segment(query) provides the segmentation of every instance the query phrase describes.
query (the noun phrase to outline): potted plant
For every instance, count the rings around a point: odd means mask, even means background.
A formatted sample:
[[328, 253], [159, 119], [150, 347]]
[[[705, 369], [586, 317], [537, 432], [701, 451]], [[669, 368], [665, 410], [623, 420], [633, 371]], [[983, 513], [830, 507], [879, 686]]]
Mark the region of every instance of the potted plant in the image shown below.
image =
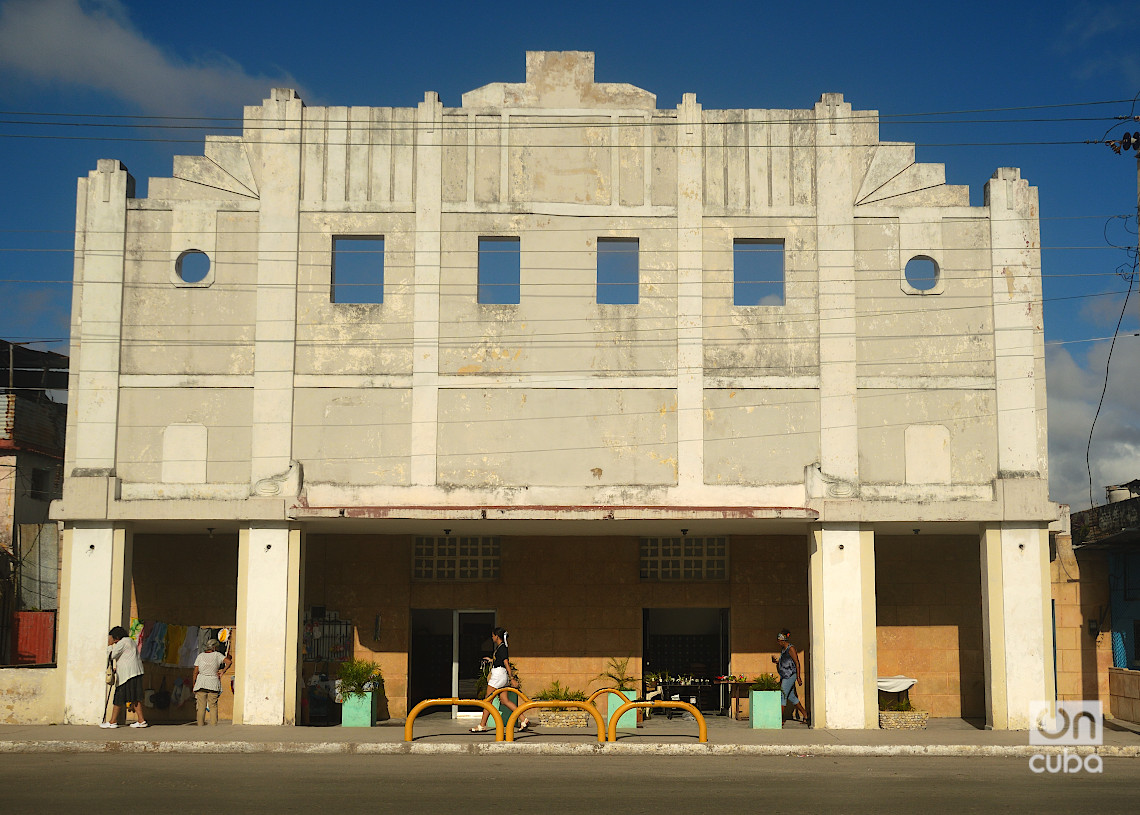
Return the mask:
[[[628, 670], [632, 657], [628, 656], [624, 658], [610, 657], [606, 669], [593, 680], [609, 680], [613, 685], [614, 689], [621, 692], [628, 698], [636, 698], [637, 678], [630, 674]], [[624, 713], [618, 721], [617, 728], [622, 729], [635, 730], [638, 722], [638, 709], [630, 709]], [[607, 711], [617, 710], [619, 700], [613, 699], [607, 694]]]
[[351, 659], [341, 663], [338, 667], [336, 685], [337, 701], [342, 702], [342, 726], [371, 727], [377, 719], [379, 707], [379, 698], [383, 690], [383, 680], [380, 666], [374, 661]]
[[[574, 727], [587, 727], [593, 720], [589, 713], [584, 710], [572, 708], [549, 708], [535, 710], [534, 721], [547, 726]], [[574, 701], [585, 702], [588, 697], [584, 692], [571, 689], [555, 680], [552, 684], [541, 690], [533, 697], [533, 701]]]
[[780, 686], [780, 680], [776, 675], [768, 673], [758, 676], [750, 687], [749, 698], [750, 721], [752, 729], [782, 729], [782, 714]]
[[929, 713], [930, 712], [914, 708], [908, 697], [891, 700], [880, 698], [879, 707], [879, 725], [881, 729], [926, 729]]

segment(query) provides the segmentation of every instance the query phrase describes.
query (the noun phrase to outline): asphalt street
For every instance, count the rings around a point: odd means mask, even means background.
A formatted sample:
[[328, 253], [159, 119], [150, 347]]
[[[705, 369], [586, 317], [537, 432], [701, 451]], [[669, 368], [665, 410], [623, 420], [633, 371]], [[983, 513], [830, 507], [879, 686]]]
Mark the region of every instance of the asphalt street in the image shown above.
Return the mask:
[[0, 766], [0, 810], [5, 813], [240, 812], [308, 813], [340, 812], [481, 813], [699, 813], [876, 813], [1046, 813], [1059, 812], [1136, 813], [1140, 759], [1105, 758], [1102, 773], [1034, 774], [1024, 758], [871, 758], [716, 756], [701, 757], [539, 756], [395, 756], [262, 754], [250, 755], [88, 754], [7, 754]]

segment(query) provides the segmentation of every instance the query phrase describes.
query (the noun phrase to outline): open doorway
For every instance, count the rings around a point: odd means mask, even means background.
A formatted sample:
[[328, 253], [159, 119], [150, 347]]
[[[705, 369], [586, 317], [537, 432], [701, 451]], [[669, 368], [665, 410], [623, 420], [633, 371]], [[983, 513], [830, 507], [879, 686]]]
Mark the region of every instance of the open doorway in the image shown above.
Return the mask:
[[722, 608], [658, 608], [643, 610], [643, 671], [655, 673], [663, 677], [662, 685], [672, 685], [678, 696], [698, 698], [697, 706], [704, 710], [721, 709], [724, 705], [721, 695], [723, 686], [714, 684], [715, 679], [728, 673], [729, 653], [729, 610]]
[[[496, 613], [492, 610], [412, 609], [409, 657], [408, 709], [421, 701], [432, 698], [475, 698], [481, 658], [491, 653], [490, 633], [495, 624]], [[452, 716], [462, 713], [479, 714], [479, 709], [472, 706], [452, 707]]]

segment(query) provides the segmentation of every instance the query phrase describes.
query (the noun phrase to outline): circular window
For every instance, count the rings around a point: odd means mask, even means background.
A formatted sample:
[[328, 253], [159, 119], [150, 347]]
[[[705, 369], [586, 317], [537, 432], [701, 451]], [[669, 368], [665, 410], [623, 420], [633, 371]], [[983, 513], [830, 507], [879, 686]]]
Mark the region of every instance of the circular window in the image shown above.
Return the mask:
[[199, 250], [192, 249], [182, 253], [177, 260], [175, 270], [180, 280], [185, 283], [199, 283], [205, 280], [210, 271], [211, 265], [208, 255]]
[[905, 269], [905, 279], [908, 285], [917, 291], [924, 292], [934, 289], [939, 281], [939, 269], [937, 263], [931, 258], [924, 256], [916, 256], [907, 263]]

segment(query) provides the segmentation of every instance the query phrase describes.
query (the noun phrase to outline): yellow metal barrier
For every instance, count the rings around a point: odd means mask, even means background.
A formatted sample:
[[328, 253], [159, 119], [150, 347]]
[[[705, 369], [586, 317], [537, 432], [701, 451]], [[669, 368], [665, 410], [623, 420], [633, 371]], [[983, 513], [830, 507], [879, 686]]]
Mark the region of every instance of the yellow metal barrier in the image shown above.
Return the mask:
[[704, 717], [696, 707], [690, 703], [677, 701], [636, 701], [626, 703], [620, 706], [610, 718], [608, 732], [609, 741], [614, 742], [617, 738], [616, 728], [617, 722], [621, 715], [631, 709], [638, 708], [668, 708], [685, 710], [693, 714], [698, 724], [700, 742], [707, 742], [707, 727]]
[[515, 724], [524, 712], [533, 708], [574, 708], [584, 710], [591, 714], [597, 723], [598, 731], [598, 743], [605, 743], [606, 739], [604, 723], [598, 710], [589, 702], [584, 702], [561, 700], [555, 701], [529, 701], [522, 704], [510, 715], [506, 725], [505, 741], [513, 741]]
[[622, 703], [627, 703], [631, 700], [627, 697], [619, 690], [615, 688], [603, 688], [595, 691], [588, 697], [587, 702], [593, 705], [596, 698], [603, 694], [610, 693], [616, 694], [621, 699]]
[[413, 727], [415, 719], [425, 708], [437, 706], [466, 705], [475, 705], [489, 711], [495, 722], [496, 741], [504, 741], [504, 724], [499, 712], [489, 701], [453, 698], [438, 698], [425, 700], [419, 703], [409, 712], [406, 720], [404, 738], [406, 742], [411, 742], [413, 738]]

